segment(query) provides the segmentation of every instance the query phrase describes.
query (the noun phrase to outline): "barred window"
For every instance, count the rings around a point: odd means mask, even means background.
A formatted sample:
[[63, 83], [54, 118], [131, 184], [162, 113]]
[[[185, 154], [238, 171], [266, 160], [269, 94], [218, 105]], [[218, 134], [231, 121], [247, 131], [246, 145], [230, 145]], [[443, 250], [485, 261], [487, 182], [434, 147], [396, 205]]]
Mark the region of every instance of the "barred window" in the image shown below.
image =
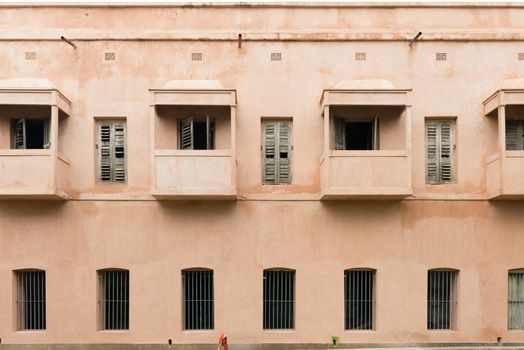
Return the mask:
[[263, 329], [294, 329], [295, 297], [295, 270], [272, 269], [270, 270], [264, 270], [263, 277]]
[[99, 286], [99, 308], [100, 328], [103, 330], [124, 330], [129, 329], [129, 271], [117, 269], [98, 270]]
[[372, 330], [374, 326], [374, 293], [375, 271], [368, 269], [353, 269], [345, 271], [344, 276], [345, 314], [345, 330]]
[[213, 271], [208, 269], [193, 269], [182, 271], [183, 291], [183, 308], [184, 330], [197, 330], [214, 329], [214, 300]]
[[46, 330], [46, 296], [45, 271], [39, 270], [20, 270], [15, 272], [16, 282], [16, 297], [17, 319], [17, 330]]
[[524, 271], [521, 270], [517, 271], [509, 271], [508, 288], [508, 330], [524, 330]]
[[458, 272], [453, 270], [430, 270], [428, 273], [428, 292], [427, 315], [427, 328], [436, 330], [447, 329], [455, 329], [455, 322], [457, 303], [457, 293], [456, 289]]

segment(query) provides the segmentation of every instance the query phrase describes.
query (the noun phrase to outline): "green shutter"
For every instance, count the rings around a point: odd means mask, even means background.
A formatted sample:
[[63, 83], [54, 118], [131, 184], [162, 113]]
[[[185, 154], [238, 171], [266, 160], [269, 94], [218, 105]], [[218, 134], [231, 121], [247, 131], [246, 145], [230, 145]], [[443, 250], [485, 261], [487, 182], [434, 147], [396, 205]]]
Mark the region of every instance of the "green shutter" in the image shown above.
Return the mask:
[[111, 182], [111, 132], [111, 124], [107, 123], [101, 123], [99, 126], [99, 182]]
[[522, 123], [519, 121], [512, 120], [510, 121], [506, 121], [506, 150], [523, 150], [523, 132]]
[[277, 180], [276, 161], [276, 142], [277, 122], [269, 122], [265, 124], [264, 133], [264, 145], [263, 149], [264, 163], [263, 182], [266, 184], [275, 184]]
[[180, 121], [180, 142], [179, 140], [180, 149], [187, 149], [191, 150], [194, 148], [193, 137], [194, 139], [193, 130], [193, 118], [187, 118]]
[[14, 139], [14, 148], [17, 149], [26, 149], [26, 130], [25, 119], [17, 119], [19, 120], [15, 120], [14, 125], [14, 133], [13, 131]]
[[448, 183], [453, 181], [453, 127], [452, 122], [448, 121], [442, 121], [440, 124], [440, 164], [441, 182]]
[[290, 159], [290, 130], [288, 122], [277, 122], [278, 130], [278, 152], [277, 156], [278, 166], [278, 183], [283, 183], [288, 184], [291, 182]]
[[113, 152], [113, 182], [118, 183], [126, 183], [126, 125], [123, 123], [115, 123], [113, 126], [114, 133]]
[[290, 122], [267, 122], [264, 127], [264, 140], [263, 153], [264, 161], [263, 182], [266, 184], [287, 184], [291, 183], [291, 164], [290, 160], [291, 152], [291, 145]]
[[454, 126], [454, 122], [450, 121], [426, 121], [426, 183], [450, 183], [454, 181]]
[[439, 167], [437, 147], [437, 121], [428, 121], [425, 126], [426, 142], [426, 183], [439, 183], [439, 174], [438, 167]]
[[345, 150], [346, 148], [345, 131], [345, 120], [339, 117], [334, 116], [332, 120], [333, 130], [333, 140], [332, 148], [335, 150]]

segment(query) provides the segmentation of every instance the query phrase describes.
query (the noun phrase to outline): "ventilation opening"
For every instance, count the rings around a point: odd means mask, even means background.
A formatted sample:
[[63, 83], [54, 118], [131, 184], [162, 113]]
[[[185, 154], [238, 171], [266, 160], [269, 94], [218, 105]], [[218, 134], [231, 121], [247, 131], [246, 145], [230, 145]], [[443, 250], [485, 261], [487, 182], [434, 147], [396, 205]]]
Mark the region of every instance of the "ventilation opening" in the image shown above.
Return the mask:
[[373, 150], [373, 122], [347, 122], [345, 130], [346, 144], [346, 150]]

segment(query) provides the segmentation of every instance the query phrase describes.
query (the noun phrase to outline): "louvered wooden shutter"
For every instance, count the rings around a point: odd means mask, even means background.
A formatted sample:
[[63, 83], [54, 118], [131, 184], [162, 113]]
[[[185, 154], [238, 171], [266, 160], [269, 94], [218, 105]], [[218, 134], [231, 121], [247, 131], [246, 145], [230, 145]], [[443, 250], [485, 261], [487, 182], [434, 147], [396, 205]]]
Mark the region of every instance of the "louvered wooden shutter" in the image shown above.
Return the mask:
[[506, 121], [506, 150], [523, 150], [523, 132], [522, 123], [519, 121]]
[[49, 149], [51, 145], [50, 139], [51, 133], [51, 118], [46, 118], [44, 119], [43, 132], [43, 148], [45, 149]]
[[278, 183], [286, 183], [286, 184], [291, 182], [290, 161], [290, 130], [288, 122], [279, 122], [277, 124], [279, 132], [278, 145], [278, 149], [279, 151], [277, 155], [278, 167]]
[[111, 173], [111, 164], [112, 166], [111, 155], [111, 124], [107, 123], [101, 123], [99, 126], [99, 181], [104, 182], [109, 182], [112, 180]]
[[26, 149], [26, 130], [25, 119], [19, 119], [15, 121], [14, 128], [14, 133], [13, 131], [15, 143], [14, 141], [15, 150], [16, 149]]
[[454, 160], [454, 123], [451, 121], [428, 121], [426, 124], [426, 183], [449, 183], [454, 181], [454, 172], [453, 168]]
[[437, 121], [426, 122], [426, 183], [435, 183], [439, 182], [439, 174], [438, 167], [439, 167], [437, 147]]
[[442, 121], [440, 124], [440, 162], [441, 182], [448, 183], [453, 181], [453, 126], [451, 122], [447, 121]]
[[332, 146], [334, 150], [345, 150], [346, 148], [345, 131], [345, 120], [339, 117], [334, 116], [332, 121], [333, 125], [333, 144]]
[[194, 144], [193, 139], [194, 141], [193, 124], [193, 118], [187, 118], [180, 121], [180, 149], [190, 149], [190, 150], [194, 148]]
[[126, 179], [126, 125], [123, 123], [114, 123], [114, 143], [113, 174], [113, 181], [117, 183], [125, 183]]
[[276, 142], [277, 122], [269, 122], [265, 124], [264, 135], [264, 146], [263, 150], [264, 154], [264, 183], [269, 184], [275, 184], [277, 180], [276, 157]]

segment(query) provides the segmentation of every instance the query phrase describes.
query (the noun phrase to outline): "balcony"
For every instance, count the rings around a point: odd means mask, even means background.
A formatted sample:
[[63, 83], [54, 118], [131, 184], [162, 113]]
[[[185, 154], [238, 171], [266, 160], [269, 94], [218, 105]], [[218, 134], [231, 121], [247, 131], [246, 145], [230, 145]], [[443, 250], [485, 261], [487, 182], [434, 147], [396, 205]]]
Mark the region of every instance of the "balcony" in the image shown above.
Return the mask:
[[69, 115], [70, 103], [48, 80], [8, 80], [0, 82], [0, 199], [47, 200], [61, 200], [69, 198], [68, 189], [68, 182], [69, 160], [58, 150], [62, 140], [59, 136], [59, 122]]
[[486, 179], [486, 191], [488, 199], [505, 200], [515, 199], [519, 200], [524, 199], [524, 156], [524, 79], [510, 79], [504, 81], [494, 93], [484, 101], [484, 113], [487, 117], [488, 131], [488, 148], [490, 156], [485, 159]]
[[321, 163], [321, 199], [326, 200], [399, 200], [412, 194], [411, 173], [411, 122], [410, 106], [407, 100], [409, 89], [395, 89], [388, 81], [347, 81], [339, 83], [334, 89], [324, 90], [321, 101], [323, 107], [324, 127], [324, 153]]
[[214, 81], [174, 81], [169, 83], [162, 89], [151, 89], [152, 97], [151, 109], [153, 126], [153, 158], [152, 195], [159, 200], [236, 200], [235, 118], [236, 90], [223, 89], [219, 83]]

